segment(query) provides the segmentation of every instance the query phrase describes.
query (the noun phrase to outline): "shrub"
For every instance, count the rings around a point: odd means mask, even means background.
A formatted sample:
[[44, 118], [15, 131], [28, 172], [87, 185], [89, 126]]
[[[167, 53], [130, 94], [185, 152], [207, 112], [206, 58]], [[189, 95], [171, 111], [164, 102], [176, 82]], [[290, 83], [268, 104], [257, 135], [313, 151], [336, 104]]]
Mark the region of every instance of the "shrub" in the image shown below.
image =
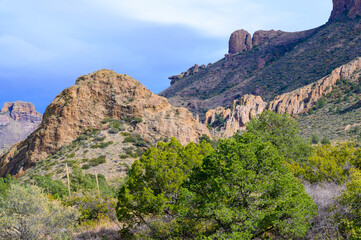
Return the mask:
[[317, 135], [313, 134], [311, 139], [311, 143], [314, 144], [318, 144], [320, 141], [319, 137]]
[[321, 144], [324, 145], [330, 145], [331, 143], [331, 142], [328, 138], [324, 137], [321, 141]]
[[0, 198], [0, 237], [3, 239], [46, 239], [50, 238], [55, 239], [71, 239], [70, 230], [74, 227], [75, 221], [79, 215], [76, 209], [69, 207], [64, 207], [59, 201], [52, 199], [42, 194], [40, 188], [36, 186], [21, 186], [17, 184], [12, 184], [7, 190], [5, 195]]
[[361, 207], [360, 203], [361, 189], [361, 171], [358, 169], [351, 169], [350, 180], [346, 185], [346, 190], [337, 199], [337, 203], [334, 209], [335, 213], [334, 218], [335, 224], [342, 236], [346, 239], [361, 239]]

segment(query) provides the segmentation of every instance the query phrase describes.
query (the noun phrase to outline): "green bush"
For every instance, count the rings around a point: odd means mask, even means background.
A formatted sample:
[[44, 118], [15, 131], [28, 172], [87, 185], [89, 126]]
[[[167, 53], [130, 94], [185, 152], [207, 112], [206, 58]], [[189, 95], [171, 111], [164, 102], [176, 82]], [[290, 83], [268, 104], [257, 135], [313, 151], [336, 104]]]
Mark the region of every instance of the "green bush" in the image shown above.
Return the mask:
[[338, 229], [344, 239], [361, 239], [361, 207], [360, 203], [361, 189], [361, 173], [360, 169], [351, 169], [350, 180], [346, 185], [346, 189], [341, 196], [337, 198], [337, 203], [334, 209], [334, 221], [335, 225]]
[[59, 201], [52, 199], [47, 196], [43, 195], [41, 189], [36, 186], [23, 186], [16, 184], [12, 184], [6, 191], [6, 194], [2, 194], [0, 198], [0, 235], [1, 239], [57, 239], [71, 239], [71, 231], [73, 228], [79, 215], [78, 211], [72, 207], [65, 207]]

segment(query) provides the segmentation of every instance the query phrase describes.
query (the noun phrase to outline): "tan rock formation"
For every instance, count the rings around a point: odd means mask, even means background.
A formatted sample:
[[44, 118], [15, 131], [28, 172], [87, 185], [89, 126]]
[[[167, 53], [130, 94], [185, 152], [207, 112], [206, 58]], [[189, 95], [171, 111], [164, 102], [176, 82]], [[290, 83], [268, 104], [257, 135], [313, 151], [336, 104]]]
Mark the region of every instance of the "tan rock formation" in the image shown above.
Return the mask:
[[329, 20], [331, 21], [336, 20], [344, 16], [346, 16], [350, 18], [356, 18], [357, 16], [361, 16], [361, 0], [333, 0], [333, 9]]
[[231, 109], [226, 109], [222, 107], [218, 107], [214, 109], [209, 110], [206, 114], [205, 121], [208, 124], [212, 124], [216, 119], [216, 115], [222, 116], [225, 121], [225, 126], [220, 132], [220, 137], [229, 137], [233, 135], [237, 131], [245, 129], [245, 124], [249, 122], [253, 118], [257, 115], [263, 112], [267, 105], [267, 103], [263, 101], [260, 96], [249, 95], [245, 95], [239, 100], [234, 101]]
[[243, 52], [252, 49], [252, 38], [250, 33], [242, 29], [240, 30], [238, 30], [232, 33], [229, 40], [229, 54], [234, 54]]
[[332, 91], [332, 87], [336, 84], [337, 79], [349, 79], [355, 77], [354, 73], [361, 70], [361, 58], [358, 58], [345, 65], [342, 66], [334, 70], [330, 75], [323, 78], [314, 83], [308, 85], [291, 92], [280, 95], [275, 98], [270, 104], [270, 110], [274, 111], [278, 113], [286, 113], [292, 115], [298, 114], [310, 110], [317, 101], [328, 93]]
[[186, 109], [172, 107], [165, 98], [154, 94], [137, 81], [127, 75], [121, 75], [109, 70], [102, 70], [80, 77], [76, 81], [76, 85], [66, 89], [56, 97], [52, 103], [47, 107], [42, 123], [36, 131], [31, 134], [28, 138], [11, 148], [9, 152], [0, 158], [0, 177], [9, 174], [16, 175], [32, 166], [38, 161], [56, 152], [63, 145], [69, 143], [87, 129], [99, 127], [101, 121], [106, 117], [117, 119], [128, 118], [141, 118], [142, 122], [135, 126], [134, 131], [149, 139], [156, 139], [174, 136], [184, 143], [197, 140], [203, 134], [210, 135], [206, 126], [196, 121], [191, 113]]
[[36, 111], [34, 106], [32, 103], [17, 101], [19, 102], [6, 102], [0, 112], [0, 152], [7, 150], [10, 147], [18, 142], [23, 140], [32, 132], [38, 127], [42, 120], [42, 115]]
[[6, 102], [0, 112], [0, 114], [9, 112], [10, 113], [10, 117], [17, 121], [37, 121], [41, 120], [42, 115], [38, 112], [35, 110], [35, 106], [31, 103], [27, 102], [18, 101], [16, 102]]

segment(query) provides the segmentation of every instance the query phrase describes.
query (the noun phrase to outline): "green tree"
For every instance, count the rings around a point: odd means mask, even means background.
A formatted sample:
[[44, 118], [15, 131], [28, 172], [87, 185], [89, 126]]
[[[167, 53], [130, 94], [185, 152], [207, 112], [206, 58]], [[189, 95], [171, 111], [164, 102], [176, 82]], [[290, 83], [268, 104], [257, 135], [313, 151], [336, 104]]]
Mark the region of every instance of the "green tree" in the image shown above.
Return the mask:
[[274, 145], [277, 148], [281, 155], [283, 155], [288, 162], [292, 162], [294, 161], [299, 162], [306, 161], [312, 152], [312, 147], [309, 143], [299, 136], [300, 130], [296, 121], [286, 114], [279, 114], [269, 111], [265, 111], [249, 122], [246, 126], [248, 132], [260, 137], [264, 141], [268, 141]]
[[284, 158], [272, 144], [249, 133], [245, 133], [240, 137], [222, 140], [213, 153], [204, 159], [202, 166], [195, 168], [186, 186], [185, 195], [190, 205], [188, 213], [184, 215], [186, 220], [182, 221], [185, 225], [191, 224], [192, 233], [196, 234], [202, 231], [201, 235], [219, 239], [247, 239], [271, 236], [281, 236], [285, 238], [301, 237], [305, 235], [311, 220], [316, 214], [317, 208], [310, 197], [306, 194], [303, 186], [283, 164]]
[[174, 230], [169, 229], [177, 226], [176, 210], [179, 199], [179, 190], [184, 181], [187, 180], [192, 168], [201, 165], [203, 157], [211, 151], [211, 146], [205, 140], [198, 145], [191, 143], [184, 147], [173, 137], [169, 143], [159, 142], [157, 146], [148, 150], [140, 159], [135, 161], [131, 168], [128, 180], [125, 185], [121, 187], [118, 198], [117, 211], [118, 220], [123, 223], [122, 235], [130, 237], [133, 233], [132, 231], [139, 226], [146, 226], [148, 231], [147, 235], [164, 239]]

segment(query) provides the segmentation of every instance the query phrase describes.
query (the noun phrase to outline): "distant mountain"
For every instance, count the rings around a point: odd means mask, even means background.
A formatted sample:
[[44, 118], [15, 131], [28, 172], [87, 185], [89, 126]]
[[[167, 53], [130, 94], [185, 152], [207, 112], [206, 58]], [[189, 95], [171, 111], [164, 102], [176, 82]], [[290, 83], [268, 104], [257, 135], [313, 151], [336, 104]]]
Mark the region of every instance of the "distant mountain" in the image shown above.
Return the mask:
[[[110, 164], [112, 158], [119, 160], [120, 156], [110, 156], [118, 150], [117, 154], [124, 153], [124, 148], [131, 148], [134, 144], [138, 147], [150, 146], [158, 141], [174, 136], [182, 143], [197, 142], [200, 136], [204, 134], [209, 135], [209, 131], [204, 124], [199, 123], [187, 109], [172, 107], [165, 98], [154, 94], [137, 81], [128, 76], [108, 70], [101, 70], [91, 74], [79, 77], [75, 85], [62, 91], [47, 108], [44, 114], [42, 124], [25, 140], [13, 146], [7, 153], [0, 157], [0, 177], [9, 174], [21, 176], [24, 171], [40, 163], [50, 164], [52, 171], [56, 169], [55, 165], [63, 170], [66, 161], [70, 166], [76, 163], [81, 167], [86, 164], [90, 167], [101, 164], [102, 172], [110, 174], [117, 169], [114, 165]], [[127, 149], [127, 154], [120, 164], [134, 161], [132, 150]], [[64, 146], [77, 144], [75, 148], [66, 154], [66, 158], [60, 156], [68, 147]], [[79, 161], [80, 156], [87, 160], [93, 159], [92, 163]], [[97, 158], [98, 154], [105, 156], [100, 159]], [[61, 148], [60, 155], [56, 155]], [[45, 169], [50, 170], [48, 164]], [[62, 158], [64, 162], [59, 162]]]
[[36, 111], [34, 105], [31, 103], [18, 101], [16, 102], [6, 102], [0, 112], [0, 153], [6, 150], [13, 145], [18, 142], [25, 139], [28, 135], [36, 129], [42, 120], [42, 115]]
[[193, 67], [182, 74], [170, 77], [172, 85], [159, 94], [168, 98], [173, 105], [186, 107], [193, 112], [204, 116], [207, 110], [219, 106], [231, 106], [232, 102], [246, 94], [260, 95], [264, 100], [269, 101], [276, 96], [296, 89], [314, 82], [331, 73], [333, 69], [347, 63], [361, 55], [361, 1], [343, 0], [333, 0], [334, 7], [329, 20], [326, 24], [317, 28], [301, 32], [265, 31], [256, 31], [253, 36], [244, 30], [239, 30], [232, 33], [229, 43], [229, 52], [224, 58], [213, 64]]

